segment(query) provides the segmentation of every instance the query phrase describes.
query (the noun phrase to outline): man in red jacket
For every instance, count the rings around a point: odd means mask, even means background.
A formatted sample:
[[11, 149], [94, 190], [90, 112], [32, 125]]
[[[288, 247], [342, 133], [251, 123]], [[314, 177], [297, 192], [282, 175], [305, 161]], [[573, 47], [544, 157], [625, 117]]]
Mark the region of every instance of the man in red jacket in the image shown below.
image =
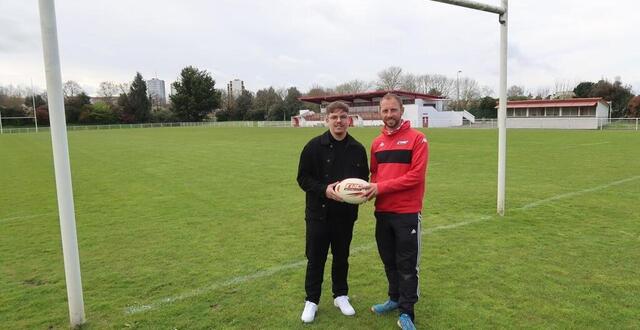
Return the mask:
[[422, 205], [425, 188], [425, 180], [428, 155], [428, 144], [424, 134], [410, 127], [410, 122], [402, 120], [404, 110], [401, 99], [397, 95], [389, 93], [380, 100], [380, 114], [384, 124], [380, 135], [372, 142], [370, 163], [371, 183], [366, 193], [368, 198], [376, 197], [375, 207], [376, 227], [376, 241], [388, 281], [388, 294], [389, 298], [386, 302], [372, 306], [371, 309], [374, 313], [381, 314], [398, 309], [400, 314], [398, 325], [403, 329], [414, 329], [414, 305], [417, 301], [419, 293], [418, 278], [421, 238], [420, 224]]

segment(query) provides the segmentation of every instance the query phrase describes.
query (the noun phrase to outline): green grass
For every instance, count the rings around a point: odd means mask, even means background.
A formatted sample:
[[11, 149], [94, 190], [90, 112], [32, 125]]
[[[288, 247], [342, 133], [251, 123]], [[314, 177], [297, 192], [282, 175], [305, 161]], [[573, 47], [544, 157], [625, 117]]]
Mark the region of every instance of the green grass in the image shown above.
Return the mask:
[[[350, 293], [357, 315], [344, 318], [332, 304], [328, 270], [317, 322], [303, 327], [299, 320], [304, 298], [304, 196], [295, 181], [299, 152], [305, 143], [323, 130], [271, 128], [253, 129], [199, 127], [69, 132], [69, 141], [87, 323], [85, 329], [119, 328], [166, 329], [233, 328], [394, 329], [395, 315], [377, 317], [368, 312], [369, 305], [385, 300], [386, 281], [374, 243], [372, 205], [363, 205], [354, 235], [350, 273]], [[640, 133], [632, 131], [575, 131], [509, 130], [507, 166], [507, 215], [502, 218], [495, 216], [497, 141], [496, 130], [427, 129], [431, 151], [424, 215], [423, 253], [421, 263], [421, 298], [416, 307], [418, 328], [639, 328], [640, 292], [640, 152]], [[67, 328], [69, 323], [49, 134], [0, 135], [0, 328]], [[379, 130], [360, 128], [350, 132], [367, 146]], [[150, 305], [150, 310], [129, 314], [127, 307]]]

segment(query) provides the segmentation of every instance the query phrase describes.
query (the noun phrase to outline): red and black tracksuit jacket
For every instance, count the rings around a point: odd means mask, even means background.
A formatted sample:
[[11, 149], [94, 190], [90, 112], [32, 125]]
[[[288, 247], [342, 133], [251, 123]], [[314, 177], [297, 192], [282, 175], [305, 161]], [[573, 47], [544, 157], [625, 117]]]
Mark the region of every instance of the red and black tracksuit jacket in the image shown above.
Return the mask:
[[417, 213], [421, 212], [425, 186], [425, 180], [428, 157], [428, 142], [423, 133], [411, 128], [409, 121], [404, 121], [399, 129], [390, 132], [383, 128], [382, 133], [372, 142], [370, 166], [371, 174], [371, 182], [378, 183], [378, 191], [375, 205], [378, 212], [406, 213]]

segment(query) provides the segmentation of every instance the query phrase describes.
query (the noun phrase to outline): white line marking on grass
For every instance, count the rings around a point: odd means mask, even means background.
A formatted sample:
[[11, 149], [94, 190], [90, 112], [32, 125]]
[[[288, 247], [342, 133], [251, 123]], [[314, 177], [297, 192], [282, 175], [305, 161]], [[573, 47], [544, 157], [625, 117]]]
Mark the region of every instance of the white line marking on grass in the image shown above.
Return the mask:
[[[251, 274], [235, 277], [222, 282], [213, 283], [205, 287], [200, 288], [185, 292], [176, 296], [162, 298], [148, 304], [140, 304], [129, 306], [125, 308], [125, 314], [135, 314], [157, 309], [165, 305], [171, 304], [175, 302], [201, 295], [218, 289], [259, 279], [271, 276], [279, 272], [290, 269], [305, 266], [307, 259], [283, 265], [277, 266]], [[422, 235], [430, 234], [439, 231], [452, 229], [487, 220], [492, 217], [487, 216], [483, 216], [477, 219], [431, 228], [423, 231]], [[373, 244], [367, 244], [351, 249], [350, 253], [351, 255], [373, 249], [377, 245]]]
[[616, 181], [611, 182], [606, 184], [582, 190], [558, 195], [527, 204], [518, 209], [529, 209], [544, 204], [558, 200], [571, 197], [588, 193], [608, 188], [617, 185], [640, 179], [640, 176], [635, 176]]
[[586, 143], [583, 144], [569, 145], [564, 148], [580, 147], [585, 146], [591, 146], [607, 144], [610, 143], [607, 141], [603, 141], [605, 142]]
[[23, 220], [40, 217], [52, 215], [55, 213], [43, 213], [41, 214], [30, 215], [24, 216], [19, 216], [0, 219], [0, 223], [9, 222], [9, 221], [18, 220]]

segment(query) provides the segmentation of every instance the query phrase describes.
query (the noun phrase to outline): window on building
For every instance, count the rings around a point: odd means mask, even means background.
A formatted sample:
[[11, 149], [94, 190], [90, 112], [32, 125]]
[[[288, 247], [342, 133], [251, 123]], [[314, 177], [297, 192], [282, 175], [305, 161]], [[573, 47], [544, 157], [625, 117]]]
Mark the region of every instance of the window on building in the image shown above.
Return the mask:
[[507, 109], [507, 117], [514, 117], [514, 109]]
[[544, 115], [544, 109], [538, 108], [530, 108], [529, 111], [529, 117], [539, 117]]
[[526, 117], [527, 113], [526, 109], [515, 109], [515, 117]]
[[545, 116], [551, 117], [555, 117], [559, 116], [559, 108], [546, 108], [545, 111]]
[[562, 108], [562, 116], [565, 117], [578, 116], [578, 108], [574, 107], [568, 107], [566, 108]]
[[594, 117], [596, 112], [595, 109], [595, 107], [581, 107], [579, 110], [579, 116], [585, 116]]

